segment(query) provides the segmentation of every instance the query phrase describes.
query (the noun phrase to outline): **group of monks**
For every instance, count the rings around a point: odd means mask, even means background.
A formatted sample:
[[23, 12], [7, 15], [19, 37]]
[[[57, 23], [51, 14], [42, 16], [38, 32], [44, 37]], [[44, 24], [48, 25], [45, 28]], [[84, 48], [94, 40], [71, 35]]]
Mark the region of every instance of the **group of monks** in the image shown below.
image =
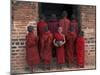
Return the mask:
[[41, 15], [40, 18], [39, 22], [37, 24], [37, 32], [38, 36], [36, 36], [34, 32], [34, 28], [33, 26], [29, 26], [27, 27], [28, 33], [26, 37], [26, 59], [27, 63], [32, 71], [34, 71], [32, 70], [42, 62], [44, 63], [44, 67], [46, 67], [52, 63], [53, 55], [53, 51], [55, 51], [55, 53], [56, 61], [58, 65], [57, 67], [61, 68], [62, 66], [63, 65], [67, 63], [68, 68], [69, 67], [74, 67], [72, 66], [76, 63], [77, 66], [83, 68], [84, 66], [84, 43], [83, 32], [82, 30], [78, 28], [78, 21], [76, 17], [74, 16], [76, 15], [72, 15], [71, 20], [68, 18], [68, 14], [67, 11], [63, 11], [61, 16], [63, 17], [59, 20], [57, 18], [55, 14], [52, 14], [50, 20], [48, 22], [44, 20], [46, 20], [46, 19], [44, 15]]

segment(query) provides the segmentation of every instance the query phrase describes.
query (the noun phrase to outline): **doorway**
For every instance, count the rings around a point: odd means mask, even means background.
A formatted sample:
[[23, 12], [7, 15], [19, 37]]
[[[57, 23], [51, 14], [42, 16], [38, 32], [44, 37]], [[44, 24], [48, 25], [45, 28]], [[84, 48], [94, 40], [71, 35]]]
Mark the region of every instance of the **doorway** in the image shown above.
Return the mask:
[[80, 16], [79, 15], [78, 5], [64, 4], [48, 3], [39, 3], [39, 15], [44, 14], [46, 18], [47, 22], [49, 18], [50, 18], [51, 14], [56, 14], [56, 15], [59, 20], [61, 17], [61, 15], [63, 11], [67, 11], [68, 13], [68, 18], [71, 19], [71, 15], [74, 13], [76, 16]]

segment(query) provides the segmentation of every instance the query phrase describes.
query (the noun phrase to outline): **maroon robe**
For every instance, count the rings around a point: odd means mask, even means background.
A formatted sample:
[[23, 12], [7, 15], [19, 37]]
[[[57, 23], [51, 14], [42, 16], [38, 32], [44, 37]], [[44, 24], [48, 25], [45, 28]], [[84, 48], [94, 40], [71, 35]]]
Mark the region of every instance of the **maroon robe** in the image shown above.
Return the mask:
[[37, 29], [38, 35], [40, 38], [45, 31], [44, 30], [44, 29], [47, 25], [48, 24], [44, 21], [39, 21], [37, 24]]
[[[54, 38], [54, 34], [57, 32], [59, 24], [59, 23], [57, 19], [50, 19], [48, 22], [48, 27], [50, 31], [53, 35]], [[56, 53], [54, 45], [52, 49], [53, 57], [57, 56], [56, 55]]]
[[34, 35], [33, 32], [29, 32], [26, 37], [26, 58], [27, 64], [31, 66], [34, 65], [41, 63], [40, 62], [39, 54], [37, 48], [37, 39]]
[[49, 32], [45, 32], [41, 38], [41, 57], [44, 61], [45, 64], [50, 64], [51, 63], [52, 55], [52, 42], [53, 38], [52, 34], [48, 31]]
[[40, 55], [41, 43], [40, 43], [42, 35], [45, 33], [44, 29], [47, 25], [48, 24], [44, 21], [39, 21], [37, 24], [37, 33], [39, 37], [38, 43], [39, 55]]
[[[78, 21], [75, 17], [72, 21], [71, 19], [71, 26], [73, 27], [74, 31], [74, 33], [76, 34], [76, 38], [77, 36], [79, 31], [78, 26]], [[74, 51], [74, 55], [76, 58], [76, 48], [75, 43], [76, 45], [76, 40], [75, 38], [74, 49], [75, 47]]]
[[[59, 47], [56, 47], [56, 51], [57, 63], [60, 64], [64, 64], [65, 62], [65, 56], [64, 45], [63, 45]], [[56, 34], [55, 32], [55, 37], [53, 38], [57, 40], [55, 41], [64, 41], [64, 38], [62, 34], [61, 36], [61, 34], [57, 32]]]
[[78, 23], [77, 19], [73, 19], [72, 21], [71, 19], [71, 26], [73, 26], [75, 33], [78, 34]]
[[74, 43], [76, 38], [76, 34], [73, 32], [68, 32], [67, 40], [66, 41], [66, 45], [65, 50], [66, 48], [66, 55], [67, 53], [66, 57], [69, 64], [73, 64], [74, 56], [74, 51], [75, 47], [74, 46], [75, 44]]
[[70, 27], [70, 20], [68, 18], [64, 18], [59, 20], [59, 25], [62, 27], [64, 35], [66, 36]]
[[50, 19], [48, 22], [48, 27], [51, 33], [53, 33], [53, 34], [57, 32], [58, 26], [59, 26], [58, 21], [57, 19]]
[[84, 47], [85, 43], [84, 42], [84, 38], [81, 36], [80, 35], [77, 39], [76, 45], [77, 57], [77, 61], [79, 66], [84, 67]]

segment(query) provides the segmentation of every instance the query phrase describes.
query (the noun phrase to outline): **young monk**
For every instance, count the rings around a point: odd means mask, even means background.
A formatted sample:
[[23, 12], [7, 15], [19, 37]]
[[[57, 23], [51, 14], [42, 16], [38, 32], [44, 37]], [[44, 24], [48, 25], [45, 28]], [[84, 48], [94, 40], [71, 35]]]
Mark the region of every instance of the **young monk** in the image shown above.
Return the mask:
[[28, 34], [26, 36], [26, 58], [27, 64], [28, 64], [31, 71], [32, 73], [33, 71], [33, 70], [37, 69], [38, 64], [40, 63], [40, 59], [37, 47], [37, 41], [38, 41], [36, 36], [34, 34], [34, 27], [32, 26], [28, 26], [27, 31], [28, 29]]
[[[71, 25], [74, 28], [74, 33], [76, 34], [76, 38], [77, 38], [78, 35], [79, 33], [78, 20], [75, 14], [72, 14], [72, 16], [71, 16]], [[75, 42], [74, 42], [74, 57], [75, 57], [75, 59], [76, 59], [76, 39], [75, 39]], [[75, 60], [76, 61], [76, 60]]]
[[[56, 14], [51, 14], [51, 16], [48, 22], [48, 27], [50, 31], [53, 35], [53, 37], [55, 33], [56, 33], [59, 26], [58, 20]], [[53, 57], [57, 57], [55, 56], [56, 54], [55, 47], [53, 45], [52, 51]]]
[[76, 16], [74, 15], [76, 14], [72, 14], [71, 19], [71, 25], [73, 26], [74, 30], [74, 31], [76, 34], [77, 36], [78, 32], [78, 21]]
[[50, 69], [50, 65], [52, 60], [52, 46], [53, 36], [50, 31], [49, 32], [47, 25], [44, 29], [45, 32], [44, 33], [41, 38], [41, 57], [44, 63], [44, 68], [46, 69]]
[[62, 68], [62, 65], [65, 64], [65, 54], [64, 47], [65, 41], [65, 37], [62, 33], [62, 27], [58, 27], [58, 31], [59, 32], [55, 33], [53, 42], [55, 47], [56, 47], [56, 55], [58, 66], [58, 68]]
[[79, 36], [77, 38], [76, 45], [77, 57], [77, 61], [78, 67], [83, 68], [84, 68], [84, 44], [85, 46], [84, 40], [85, 42], [83, 35], [83, 31], [80, 31]]
[[57, 32], [58, 26], [59, 26], [57, 16], [56, 18], [56, 14], [52, 14], [50, 20], [48, 22], [48, 27], [50, 31], [53, 35]]
[[59, 26], [61, 26], [63, 31], [62, 32], [65, 36], [66, 37], [69, 29], [70, 27], [70, 20], [69, 20], [67, 11], [63, 11], [62, 16], [62, 17], [59, 21]]
[[46, 21], [45, 20], [45, 16], [42, 14], [40, 17], [40, 19], [38, 23], [37, 24], [37, 33], [39, 37], [38, 43], [39, 53], [40, 54], [41, 45], [40, 41], [43, 39], [41, 38], [44, 33], [45, 33], [44, 29], [47, 25]]
[[40, 17], [40, 19], [38, 23], [37, 24], [37, 28], [38, 36], [41, 37], [42, 35], [42, 33], [43, 35], [45, 31], [44, 30], [45, 27], [48, 26], [46, 21], [45, 20], [45, 16], [42, 14]]
[[76, 32], [75, 34], [73, 26], [71, 26], [69, 31], [68, 34], [66, 42], [67, 42], [66, 45], [66, 49], [65, 47], [66, 51], [66, 55], [68, 56], [66, 56], [68, 64], [68, 67], [72, 67], [74, 65], [73, 61], [74, 63], [74, 52], [75, 46], [74, 48], [75, 42], [74, 44], [76, 37]]

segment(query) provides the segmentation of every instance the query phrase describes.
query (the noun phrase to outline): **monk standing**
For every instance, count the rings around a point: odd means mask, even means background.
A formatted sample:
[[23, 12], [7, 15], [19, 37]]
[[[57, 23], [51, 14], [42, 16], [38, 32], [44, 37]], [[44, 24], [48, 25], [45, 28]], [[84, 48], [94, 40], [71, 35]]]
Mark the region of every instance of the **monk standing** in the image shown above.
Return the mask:
[[64, 47], [65, 41], [65, 37], [62, 33], [62, 27], [58, 27], [58, 32], [56, 33], [55, 34], [53, 42], [55, 47], [56, 47], [56, 55], [58, 66], [58, 68], [62, 68], [62, 65], [66, 64], [65, 63], [65, 54]]
[[[72, 14], [71, 19], [71, 26], [73, 27], [74, 31], [75, 35], [76, 33], [76, 39], [79, 33], [78, 20], [75, 14]], [[77, 57], [76, 50], [76, 40], [75, 38], [74, 45], [74, 51], [73, 49], [74, 53], [74, 58], [76, 59], [76, 55]], [[76, 61], [78, 60], [75, 60], [75, 62]]]
[[28, 33], [26, 37], [26, 58], [27, 64], [28, 64], [31, 71], [32, 73], [33, 71], [33, 69], [34, 71], [40, 62], [39, 53], [38, 52], [37, 45], [37, 41], [38, 41], [36, 36], [34, 34], [34, 30], [33, 26], [28, 26], [27, 30], [28, 28]]
[[46, 16], [42, 15], [40, 16], [40, 20], [37, 24], [37, 33], [39, 37], [38, 45], [39, 51], [39, 55], [40, 53], [41, 45], [40, 41], [43, 39], [41, 38], [44, 33], [45, 33], [44, 29], [47, 25], [46, 20], [45, 22], [45, 17]]
[[71, 19], [71, 26], [73, 26], [75, 32], [78, 36], [78, 21], [75, 15], [76, 14], [72, 14]]
[[[56, 14], [52, 14], [50, 20], [48, 22], [48, 27], [50, 31], [53, 35], [54, 37], [54, 35], [57, 31], [59, 24], [57, 19]], [[53, 57], [57, 56], [56, 55], [56, 53], [54, 45], [52, 49]]]
[[76, 45], [77, 57], [77, 63], [79, 67], [84, 68], [84, 47], [85, 43], [84, 42], [83, 33], [84, 32], [80, 31], [79, 36], [77, 38]]
[[71, 26], [69, 31], [68, 34], [66, 42], [67, 42], [66, 45], [66, 55], [68, 56], [66, 56], [68, 63], [68, 67], [72, 67], [74, 65], [73, 61], [74, 63], [74, 52], [75, 46], [74, 48], [75, 44], [76, 34], [74, 30], [73, 26]]
[[59, 25], [58, 22], [57, 18], [55, 14], [52, 14], [50, 20], [48, 22], [48, 27], [51, 33], [54, 34], [56, 33]]
[[37, 24], [37, 28], [38, 36], [41, 37], [42, 35], [43, 33], [44, 35], [45, 30], [44, 32], [44, 28], [48, 25], [47, 24], [45, 20], [45, 16], [43, 15], [41, 15], [40, 18], [40, 20]]
[[49, 32], [47, 25], [44, 29], [45, 32], [44, 33], [41, 38], [41, 52], [40, 50], [41, 54], [41, 57], [44, 63], [45, 69], [50, 69], [50, 65], [52, 60], [52, 43], [53, 37], [50, 31]]
[[69, 29], [70, 27], [70, 20], [68, 18], [68, 13], [65, 11], [63, 11], [62, 15], [62, 19], [59, 20], [59, 26], [61, 26], [63, 31], [62, 32], [65, 36], [66, 37]]

